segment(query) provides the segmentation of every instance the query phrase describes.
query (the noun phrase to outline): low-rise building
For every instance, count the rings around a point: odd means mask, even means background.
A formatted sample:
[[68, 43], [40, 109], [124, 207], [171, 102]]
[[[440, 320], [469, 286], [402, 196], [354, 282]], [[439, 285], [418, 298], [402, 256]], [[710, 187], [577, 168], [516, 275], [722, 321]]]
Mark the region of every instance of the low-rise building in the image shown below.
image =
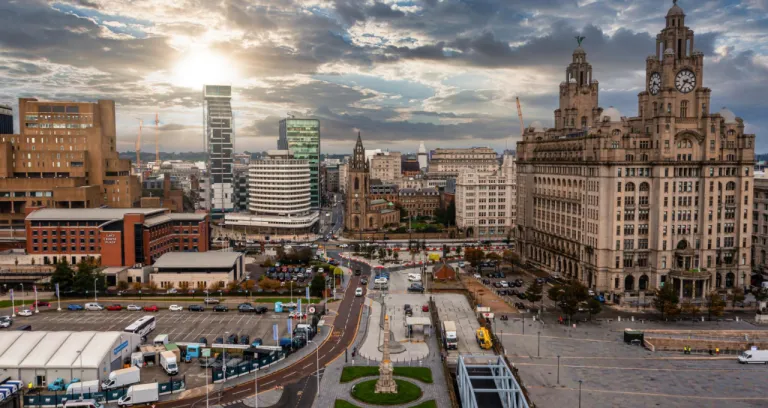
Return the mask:
[[167, 253], [160, 257], [153, 265], [153, 270], [150, 275], [150, 280], [157, 283], [159, 287], [168, 289], [181, 287], [184, 283], [190, 288], [202, 289], [211, 288], [218, 285], [222, 286], [231, 281], [239, 282], [245, 278], [244, 254], [237, 252], [226, 252], [212, 251], [207, 253], [181, 253], [177, 252]]
[[98, 208], [94, 209], [41, 209], [31, 212], [26, 218], [26, 250], [28, 254], [38, 257], [41, 264], [54, 264], [61, 260], [74, 263], [90, 258], [99, 259], [101, 266], [150, 265], [162, 254], [179, 251], [192, 252], [205, 252], [209, 250], [210, 230], [208, 215], [204, 213], [173, 213], [163, 208], [141, 208], [119, 209]]
[[430, 217], [435, 215], [435, 211], [440, 207], [440, 194], [438, 190], [434, 188], [426, 188], [421, 190], [409, 189], [400, 189], [398, 193], [398, 202], [402, 208], [406, 210], [409, 217], [426, 216]]

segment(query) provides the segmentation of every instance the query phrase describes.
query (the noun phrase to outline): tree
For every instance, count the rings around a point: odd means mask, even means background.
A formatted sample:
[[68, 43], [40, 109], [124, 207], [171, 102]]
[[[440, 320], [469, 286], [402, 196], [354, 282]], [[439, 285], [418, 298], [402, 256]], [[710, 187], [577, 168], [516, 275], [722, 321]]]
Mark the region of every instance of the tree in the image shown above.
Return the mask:
[[756, 306], [759, 311], [760, 303], [768, 300], [768, 288], [762, 287], [764, 288], [758, 288], [753, 291], [753, 294], [756, 300]]
[[689, 298], [680, 303], [680, 313], [689, 316], [693, 319], [695, 319], [695, 316], [700, 313], [700, 309], [698, 305], [693, 303]]
[[518, 263], [520, 258], [518, 254], [515, 252], [511, 250], [508, 249], [503, 251], [502, 256], [505, 262], [509, 263], [510, 264], [514, 264]]
[[152, 281], [150, 281], [147, 285], [148, 290], [151, 292], [155, 292], [158, 288], [158, 286], [156, 282]]
[[722, 315], [725, 309], [726, 303], [722, 298], [720, 294], [716, 291], [712, 291], [709, 295], [707, 299], [705, 304], [707, 309], [708, 320], [711, 320], [712, 316], [718, 317]]
[[476, 267], [484, 260], [486, 256], [483, 250], [475, 248], [467, 248], [465, 252], [465, 256], [464, 257], [466, 261], [470, 263], [471, 266]]
[[96, 265], [92, 258], [81, 260], [77, 265], [77, 270], [74, 275], [73, 291], [80, 293], [90, 292], [94, 290], [94, 280], [96, 284], [96, 290], [103, 291], [105, 288], [104, 276], [96, 271]]
[[250, 279], [246, 279], [241, 285], [244, 290], [248, 291], [252, 291], [254, 288], [256, 284], [254, 280]]
[[188, 281], [183, 281], [178, 284], [180, 290], [184, 292], [188, 292], [188, 289], [189, 291], [191, 285], [190, 284]]
[[142, 289], [142, 284], [139, 282], [134, 282], [131, 286], [132, 289], [137, 292]]
[[262, 276], [262, 279], [259, 280], [258, 285], [263, 291], [267, 291], [269, 292], [274, 291], [280, 288], [282, 284], [278, 280], [269, 278], [265, 277], [267, 276]]
[[60, 291], [64, 292], [69, 291], [73, 289], [74, 283], [75, 272], [66, 261], [67, 260], [63, 259], [57, 263], [54, 271], [51, 277], [51, 283], [55, 284], [58, 283], [59, 285]]
[[732, 303], [732, 307], [736, 308], [736, 303], [742, 303], [742, 306], [745, 299], [745, 295], [743, 289], [739, 288], [735, 288], [730, 296], [729, 296]]
[[584, 285], [577, 281], [570, 281], [566, 283], [554, 286], [548, 290], [548, 297], [555, 302], [558, 307], [568, 318], [572, 318], [578, 311], [581, 304], [590, 298], [588, 290]]
[[117, 289], [120, 291], [124, 291], [128, 289], [129, 287], [129, 285], [127, 281], [123, 281], [121, 280], [117, 282]]
[[326, 278], [321, 274], [316, 274], [313, 278], [310, 284], [310, 295], [314, 297], [323, 297], [323, 292], [325, 288], [326, 282]]
[[227, 287], [226, 285], [228, 291], [232, 292], [236, 291], [239, 287], [239, 283], [233, 280], [227, 283]]
[[397, 261], [399, 258], [399, 251], [393, 251], [393, 255], [392, 255], [394, 260]]
[[589, 315], [590, 322], [593, 316], [599, 314], [602, 310], [602, 306], [601, 302], [593, 297], [592, 297], [588, 299], [586, 304]]
[[543, 297], [543, 286], [535, 280], [534, 283], [529, 286], [525, 292], [527, 298], [533, 307], [536, 302], [540, 301]]
[[679, 299], [677, 292], [674, 289], [673, 285], [669, 284], [665, 284], [662, 288], [654, 290], [654, 294], [653, 305], [655, 309], [661, 313], [661, 317], [676, 315], [679, 311], [678, 307]]
[[486, 257], [489, 261], [493, 261], [498, 265], [502, 260], [502, 256], [499, 254], [495, 252], [489, 252]]
[[386, 257], [386, 249], [384, 248], [379, 248], [378, 251], [378, 255], [379, 259], [385, 259]]
[[455, 252], [456, 252], [457, 257], [459, 257], [461, 256], [462, 248], [461, 246], [457, 244]]

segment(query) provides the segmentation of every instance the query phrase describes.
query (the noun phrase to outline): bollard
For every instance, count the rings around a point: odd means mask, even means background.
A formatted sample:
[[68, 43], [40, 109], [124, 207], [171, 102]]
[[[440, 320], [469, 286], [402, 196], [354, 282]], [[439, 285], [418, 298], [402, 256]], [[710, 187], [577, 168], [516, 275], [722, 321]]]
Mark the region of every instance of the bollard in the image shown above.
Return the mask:
[[618, 320], [616, 321], [621, 322], [621, 316], [618, 316], [617, 320], [618, 318]]
[[634, 320], [634, 316], [631, 316], [631, 321], [634, 322], [635, 318]]
[[739, 322], [739, 318], [737, 315], [735, 318], [736, 323], [737, 322]]

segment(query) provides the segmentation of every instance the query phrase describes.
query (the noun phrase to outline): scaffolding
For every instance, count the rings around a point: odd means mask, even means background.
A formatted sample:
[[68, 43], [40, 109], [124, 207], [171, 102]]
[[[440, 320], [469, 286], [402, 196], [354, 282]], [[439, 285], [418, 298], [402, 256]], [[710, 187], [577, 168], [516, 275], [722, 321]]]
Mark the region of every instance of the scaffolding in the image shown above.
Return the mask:
[[460, 355], [457, 370], [457, 380], [461, 405], [465, 408], [489, 408], [493, 407], [512, 408], [525, 408], [529, 407], [522, 390], [503, 358], [493, 355]]

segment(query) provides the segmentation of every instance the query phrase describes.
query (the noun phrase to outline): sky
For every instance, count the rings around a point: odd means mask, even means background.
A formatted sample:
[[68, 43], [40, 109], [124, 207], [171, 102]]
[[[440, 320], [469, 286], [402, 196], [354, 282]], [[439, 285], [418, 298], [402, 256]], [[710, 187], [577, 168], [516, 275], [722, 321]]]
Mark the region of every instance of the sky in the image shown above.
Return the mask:
[[[421, 140], [427, 148], [485, 146], [513, 149], [521, 132], [514, 98], [520, 97], [526, 127], [535, 119], [551, 127], [559, 89], [579, 34], [600, 87], [600, 106], [615, 106], [625, 116], [637, 116], [637, 94], [645, 89], [645, 58], [655, 53], [655, 36], [663, 27], [671, 0], [77, 0], [1, 0], [0, 5], [0, 103], [16, 105], [18, 97], [35, 97], [42, 100], [116, 100], [119, 151], [134, 150], [140, 118], [145, 124], [143, 151], [154, 151], [154, 117], [158, 113], [161, 151], [202, 151], [202, 84], [233, 85], [237, 151], [259, 151], [276, 148], [279, 119], [291, 115], [321, 119], [322, 152], [350, 153], [358, 130], [367, 147], [415, 153]], [[768, 101], [768, 0], [680, 0], [688, 25], [696, 34], [695, 47], [705, 54], [704, 85], [712, 89], [712, 111], [726, 106], [744, 119], [748, 133], [757, 133], [757, 152], [768, 152]]]

